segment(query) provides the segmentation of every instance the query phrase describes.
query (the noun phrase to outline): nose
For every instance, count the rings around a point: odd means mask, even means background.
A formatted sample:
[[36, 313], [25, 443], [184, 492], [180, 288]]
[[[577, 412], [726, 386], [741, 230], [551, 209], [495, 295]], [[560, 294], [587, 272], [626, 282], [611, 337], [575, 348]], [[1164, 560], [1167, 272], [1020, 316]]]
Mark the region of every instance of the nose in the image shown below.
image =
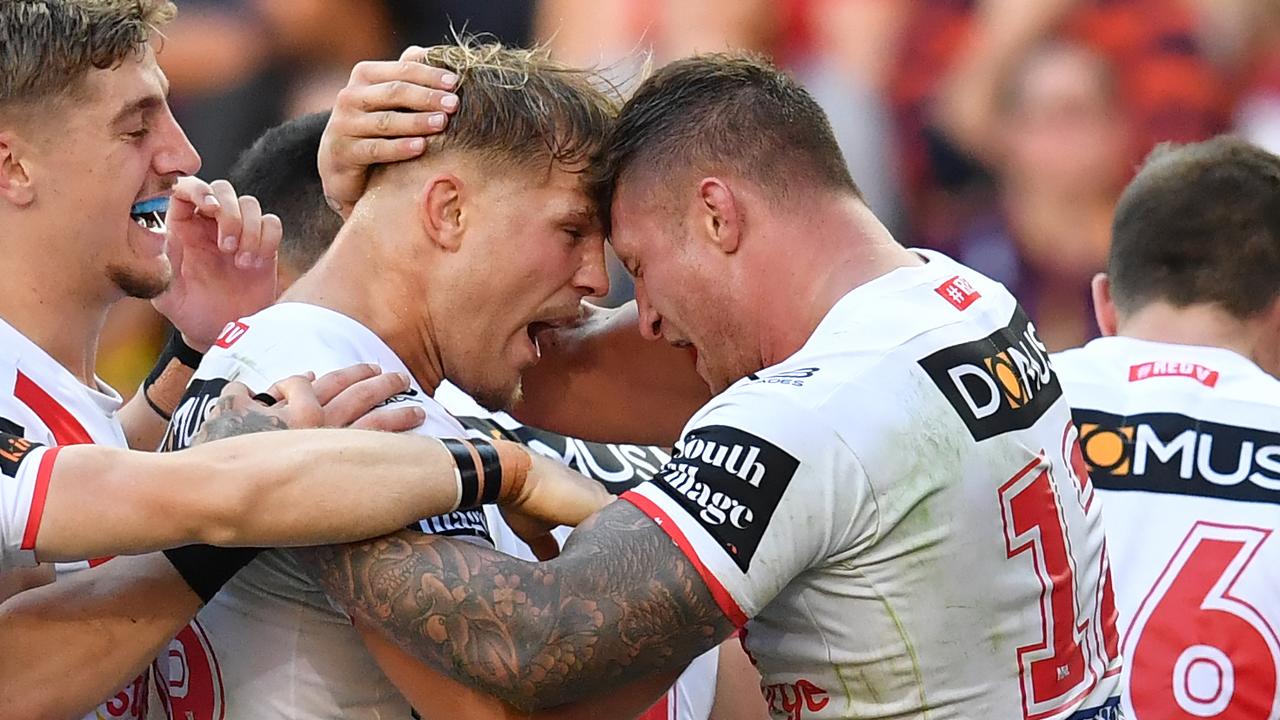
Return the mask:
[[574, 278], [574, 285], [588, 297], [602, 297], [608, 293], [610, 282], [605, 257], [603, 239], [589, 243], [583, 254], [582, 261]]
[[662, 317], [649, 301], [643, 279], [636, 278], [634, 285], [641, 336], [648, 340], [660, 340], [662, 336]]
[[154, 157], [153, 164], [156, 173], [163, 176], [177, 175], [182, 176], [195, 175], [200, 169], [202, 162], [199, 154], [173, 116], [171, 110], [166, 106], [162, 118], [156, 131], [160, 136], [160, 145]]

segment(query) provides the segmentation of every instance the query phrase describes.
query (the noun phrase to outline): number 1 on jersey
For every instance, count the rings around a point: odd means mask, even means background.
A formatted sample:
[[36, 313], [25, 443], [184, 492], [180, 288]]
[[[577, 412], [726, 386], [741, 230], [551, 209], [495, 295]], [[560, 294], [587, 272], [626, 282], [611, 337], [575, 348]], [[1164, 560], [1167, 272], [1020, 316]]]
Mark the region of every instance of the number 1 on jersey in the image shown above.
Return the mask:
[[[1029, 464], [1000, 488], [1007, 552], [1010, 559], [1029, 552], [1042, 588], [1040, 606], [1044, 634], [1040, 642], [1018, 648], [1018, 655], [1026, 720], [1048, 717], [1091, 690], [1114, 652], [1114, 613], [1107, 613], [1110, 589], [1105, 566], [1098, 570], [1096, 586], [1086, 596], [1079, 593], [1077, 568], [1065, 528], [1064, 509], [1048, 461], [1042, 457]], [[1084, 493], [1075, 493], [1080, 500], [1084, 511]]]

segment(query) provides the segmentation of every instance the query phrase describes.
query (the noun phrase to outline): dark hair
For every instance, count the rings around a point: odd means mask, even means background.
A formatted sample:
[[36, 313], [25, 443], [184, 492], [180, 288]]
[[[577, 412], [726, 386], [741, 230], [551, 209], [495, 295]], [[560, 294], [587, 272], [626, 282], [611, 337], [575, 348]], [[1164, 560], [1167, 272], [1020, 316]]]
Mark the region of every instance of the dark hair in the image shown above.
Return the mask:
[[1120, 197], [1113, 224], [1109, 271], [1115, 303], [1120, 313], [1131, 313], [1152, 301], [1164, 301], [1180, 307], [1198, 303], [1216, 303], [1236, 317], [1247, 318], [1266, 308], [1280, 293], [1280, 158], [1238, 138], [1223, 136], [1201, 143], [1179, 146], [1166, 144], [1156, 148]]
[[18, 107], [76, 92], [90, 70], [112, 68], [146, 47], [153, 32], [174, 17], [177, 8], [168, 0], [1, 0], [0, 5], [0, 108]]
[[317, 164], [317, 156], [321, 138], [331, 112], [325, 111], [289, 121], [268, 130], [247, 150], [240, 155], [227, 177], [238, 193], [257, 196], [265, 211], [281, 217], [284, 230], [280, 251], [281, 261], [299, 274], [311, 268], [330, 245], [342, 224], [342, 220], [326, 203]]
[[559, 163], [575, 169], [584, 169], [600, 148], [617, 112], [619, 98], [602, 76], [590, 70], [571, 67], [551, 60], [545, 48], [522, 49], [482, 42], [475, 38], [459, 38], [456, 44], [428, 47], [422, 62], [458, 73], [460, 106], [449, 121], [448, 131], [431, 138], [427, 156], [452, 149], [474, 153], [498, 165], [521, 167]]
[[593, 184], [603, 212], [608, 212], [615, 186], [624, 173], [642, 171], [662, 178], [683, 174], [684, 169], [727, 168], [767, 189], [786, 195], [794, 182], [860, 194], [851, 176], [824, 110], [804, 88], [761, 56], [748, 53], [712, 53], [678, 60], [663, 67], [644, 80], [622, 109], [596, 165]]

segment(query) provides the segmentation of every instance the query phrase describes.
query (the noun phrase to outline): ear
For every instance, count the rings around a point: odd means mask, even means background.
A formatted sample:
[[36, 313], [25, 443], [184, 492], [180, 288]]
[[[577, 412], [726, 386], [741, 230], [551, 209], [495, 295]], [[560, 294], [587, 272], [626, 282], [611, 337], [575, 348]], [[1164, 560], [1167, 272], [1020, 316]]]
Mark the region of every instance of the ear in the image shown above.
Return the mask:
[[34, 186], [29, 172], [27, 155], [29, 146], [11, 132], [0, 132], [0, 197], [17, 207], [25, 207], [31, 204], [35, 198]]
[[737, 251], [741, 240], [742, 220], [739, 206], [732, 190], [719, 178], [705, 178], [699, 183], [697, 211], [706, 236], [726, 254], [732, 254]]
[[424, 185], [418, 205], [419, 218], [428, 238], [438, 246], [447, 251], [454, 252], [460, 248], [466, 221], [463, 205], [465, 189], [462, 181], [453, 174], [443, 174], [430, 177]]
[[1109, 277], [1104, 273], [1098, 273], [1092, 278], [1091, 287], [1095, 318], [1102, 336], [1115, 336], [1118, 332], [1118, 317], [1116, 308], [1112, 298]]

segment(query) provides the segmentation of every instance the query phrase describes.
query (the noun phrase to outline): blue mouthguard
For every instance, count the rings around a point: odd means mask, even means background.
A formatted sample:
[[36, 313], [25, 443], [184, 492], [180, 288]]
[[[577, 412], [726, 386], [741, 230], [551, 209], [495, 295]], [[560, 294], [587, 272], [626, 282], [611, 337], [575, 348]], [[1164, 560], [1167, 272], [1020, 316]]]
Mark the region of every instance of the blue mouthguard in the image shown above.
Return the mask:
[[169, 197], [163, 196], [133, 204], [131, 211], [131, 215], [139, 215], [153, 212], [164, 213], [167, 211], [169, 204]]

